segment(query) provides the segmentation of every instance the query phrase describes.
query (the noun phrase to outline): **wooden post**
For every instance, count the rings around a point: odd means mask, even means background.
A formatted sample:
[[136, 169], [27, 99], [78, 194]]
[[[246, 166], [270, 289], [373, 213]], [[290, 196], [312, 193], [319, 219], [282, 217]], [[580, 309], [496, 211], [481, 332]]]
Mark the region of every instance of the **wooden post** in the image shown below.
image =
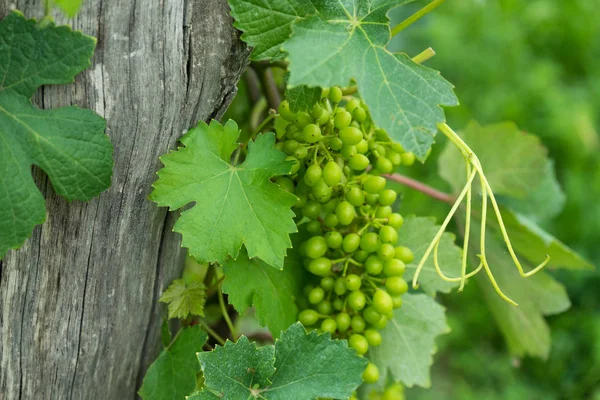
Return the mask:
[[[166, 308], [155, 303], [163, 289], [181, 273], [183, 254], [179, 236], [171, 232], [173, 218], [147, 199], [160, 164], [158, 157], [174, 147], [180, 135], [198, 121], [220, 117], [235, 94], [236, 84], [247, 62], [249, 51], [240, 41], [233, 27], [226, 0], [85, 0], [80, 14], [70, 21], [54, 12], [58, 24], [67, 23], [98, 40], [92, 67], [77, 77], [76, 84], [45, 87], [33, 98], [39, 107], [51, 108], [74, 104], [92, 109], [107, 119], [107, 132], [115, 148], [115, 165], [111, 188], [93, 201], [68, 203], [53, 192], [49, 181], [42, 171], [34, 170], [36, 181], [46, 198], [47, 219], [19, 251], [10, 251], [0, 265], [0, 400], [27, 399], [134, 399], [146, 369], [159, 352], [160, 325]], [[0, 19], [16, 7], [28, 17], [42, 17], [44, 0], [0, 0]]]

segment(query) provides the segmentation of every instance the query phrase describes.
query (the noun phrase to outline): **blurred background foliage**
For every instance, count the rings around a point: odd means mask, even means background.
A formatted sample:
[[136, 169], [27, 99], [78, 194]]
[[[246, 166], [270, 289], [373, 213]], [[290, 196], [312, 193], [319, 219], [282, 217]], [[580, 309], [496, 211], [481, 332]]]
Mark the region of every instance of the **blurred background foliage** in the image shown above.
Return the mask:
[[[554, 219], [540, 223], [544, 228], [596, 265], [600, 265], [600, 6], [597, 0], [458, 0], [447, 2], [394, 38], [389, 49], [415, 55], [431, 45], [438, 54], [425, 64], [439, 71], [454, 84], [461, 106], [445, 110], [449, 125], [459, 130], [473, 120], [486, 124], [512, 120], [522, 129], [540, 136], [556, 166], [556, 172], [567, 198], [563, 211]], [[434, 364], [431, 389], [408, 389], [407, 399], [600, 399], [600, 272], [552, 271], [553, 276], [566, 286], [573, 305], [568, 312], [547, 318], [552, 330], [552, 348], [548, 360], [527, 357], [523, 359], [512, 358], [477, 285], [471, 285], [464, 293], [444, 295], [439, 300], [447, 306], [452, 333], [441, 338]], [[424, 215], [435, 215], [439, 221], [445, 216], [448, 206], [404, 188], [402, 211]], [[437, 174], [437, 159], [445, 141], [440, 136], [426, 165], [403, 171], [441, 190], [449, 190], [448, 186]], [[392, 11], [392, 26], [428, 2], [418, 1]]]

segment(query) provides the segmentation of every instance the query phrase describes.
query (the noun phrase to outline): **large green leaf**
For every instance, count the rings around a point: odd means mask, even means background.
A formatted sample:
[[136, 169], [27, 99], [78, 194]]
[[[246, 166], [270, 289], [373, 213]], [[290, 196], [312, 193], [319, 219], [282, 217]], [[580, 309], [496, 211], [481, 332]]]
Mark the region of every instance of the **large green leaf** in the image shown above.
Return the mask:
[[320, 100], [322, 91], [321, 88], [317, 87], [297, 86], [298, 87], [288, 88], [286, 91], [285, 96], [289, 103], [292, 112], [296, 112], [302, 110], [311, 110], [314, 105]]
[[196, 374], [201, 370], [195, 353], [201, 352], [207, 338], [207, 334], [201, 330], [199, 326], [193, 326], [182, 330], [169, 347], [165, 348], [156, 360], [149, 368], [144, 378], [139, 394], [144, 400], [182, 400], [196, 389]]
[[[406, 265], [405, 279], [408, 281], [412, 279], [419, 263], [431, 241], [439, 230], [439, 226], [435, 224], [434, 219], [430, 218], [410, 216], [406, 218], [404, 223], [399, 230], [399, 237], [402, 245], [408, 247], [412, 250], [415, 257], [413, 262]], [[455, 245], [455, 238], [453, 234], [449, 233], [444, 233], [439, 246], [438, 257], [440, 267], [446, 276], [459, 277], [461, 272], [462, 251], [459, 247]], [[419, 284], [427, 294], [433, 295], [437, 292], [448, 293], [454, 288], [458, 286], [460, 282], [449, 282], [442, 280], [436, 271], [432, 254], [425, 263], [419, 277]]]
[[213, 120], [210, 125], [201, 122], [180, 139], [184, 146], [160, 158], [164, 166], [158, 173], [159, 177], [149, 198], [162, 206], [169, 206], [172, 211], [194, 202], [194, 207], [182, 212], [173, 230], [183, 235], [182, 245], [189, 248], [190, 254], [201, 262], [217, 262], [224, 265], [228, 257], [237, 258], [242, 244], [244, 244], [251, 258], [258, 257], [271, 266], [281, 270], [287, 248], [291, 247], [289, 234], [296, 231], [291, 208], [297, 198], [268, 180], [272, 177], [289, 173], [292, 164], [284, 160], [286, 155], [274, 148], [275, 135], [271, 133], [259, 135], [255, 141], [249, 143], [247, 159], [241, 165], [232, 165], [229, 160], [233, 151], [238, 148], [237, 140], [239, 132], [236, 122], [229, 120], [224, 127]]
[[39, 86], [46, 84], [59, 84], [72, 82], [75, 76], [89, 66], [95, 45], [95, 40], [67, 27], [57, 27], [50, 19], [41, 24], [34, 20], [27, 20], [18, 12], [14, 12], [0, 22], [0, 259], [11, 248], [16, 249], [30, 236], [35, 225], [43, 223], [46, 215], [43, 197], [34, 182], [31, 173], [31, 165], [37, 165], [47, 173], [57, 194], [69, 200], [89, 200], [109, 187], [112, 173], [112, 147], [108, 138], [104, 133], [105, 120], [90, 110], [68, 107], [51, 110], [41, 110], [33, 106], [29, 99]]
[[450, 328], [446, 324], [445, 309], [428, 296], [423, 294], [404, 294], [402, 307], [394, 311], [394, 317], [387, 325], [381, 333], [383, 338], [382, 344], [377, 347], [371, 347], [368, 354], [370, 360], [378, 366], [380, 373], [379, 387], [383, 386], [389, 380], [402, 383], [409, 387], [415, 385], [430, 387], [430, 367], [433, 361], [433, 355], [436, 349], [435, 340], [436, 336], [449, 332]]
[[362, 382], [361, 376], [367, 363], [366, 359], [357, 356], [353, 349], [348, 348], [346, 341], [332, 340], [328, 334], [317, 335], [316, 330], [307, 334], [301, 324], [296, 323], [283, 333], [275, 345], [258, 348], [242, 336], [237, 343], [228, 342], [222, 347], [218, 347], [213, 351], [198, 354], [208, 389], [221, 393], [221, 398], [232, 399], [258, 398], [272, 400], [310, 400], [318, 397], [341, 398], [348, 398]]

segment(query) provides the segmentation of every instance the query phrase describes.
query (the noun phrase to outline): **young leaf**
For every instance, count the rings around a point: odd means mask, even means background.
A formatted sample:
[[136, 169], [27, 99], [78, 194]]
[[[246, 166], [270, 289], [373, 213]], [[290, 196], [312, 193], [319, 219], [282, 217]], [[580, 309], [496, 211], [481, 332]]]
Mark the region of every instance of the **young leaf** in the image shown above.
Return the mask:
[[449, 332], [450, 328], [446, 324], [445, 309], [428, 296], [423, 294], [404, 294], [402, 307], [394, 312], [394, 319], [390, 320], [387, 325], [381, 333], [383, 338], [382, 344], [369, 350], [369, 359], [378, 366], [381, 376], [379, 380], [379, 385], [384, 385], [388, 379], [397, 382], [401, 382], [409, 387], [415, 385], [430, 387], [430, 377], [429, 370], [433, 360], [432, 356], [436, 350], [435, 337]]
[[295, 322], [298, 311], [295, 299], [301, 290], [301, 283], [297, 273], [302, 270], [302, 265], [290, 265], [290, 260], [295, 257], [286, 256], [286, 265], [282, 271], [274, 269], [258, 259], [249, 259], [246, 252], [242, 251], [237, 260], [229, 260], [224, 265], [225, 279], [223, 283], [223, 292], [227, 293], [229, 302], [240, 314], [253, 305], [258, 319], [262, 326], [268, 326], [274, 337], [278, 337], [281, 331], [286, 329]]
[[77, 74], [89, 67], [96, 40], [66, 27], [57, 27], [51, 21], [41, 26], [34, 20], [26, 20], [20, 12], [13, 12], [0, 22], [0, 140], [0, 260], [10, 248], [17, 249], [31, 234], [34, 226], [45, 222], [44, 199], [35, 184], [31, 175], [31, 165], [37, 165], [47, 173], [57, 194], [69, 200], [89, 200], [109, 187], [112, 173], [112, 147], [105, 133], [105, 120], [90, 110], [70, 107], [49, 110], [41, 110], [33, 106], [30, 99], [38, 87], [45, 84], [60, 84], [72, 82]]
[[259, 398], [270, 400], [308, 400], [320, 397], [348, 398], [362, 382], [361, 375], [367, 363], [366, 359], [358, 356], [347, 345], [346, 341], [332, 340], [328, 334], [317, 335], [316, 330], [307, 334], [301, 324], [296, 323], [283, 333], [274, 346], [266, 346], [258, 349], [243, 336], [235, 343], [229, 342], [209, 353], [200, 353], [198, 357], [201, 363], [207, 387], [214, 391], [221, 393], [221, 397], [234, 399]]
[[[439, 229], [432, 218], [410, 216], [406, 218], [404, 223], [399, 230], [399, 235], [403, 245], [408, 247], [414, 252], [414, 261], [406, 266], [405, 279], [408, 281], [412, 279], [417, 268], [417, 264], [421, 259], [429, 244], [429, 243], [422, 238], [433, 238]], [[453, 234], [449, 233], [444, 233], [440, 242], [438, 255], [440, 266], [445, 275], [452, 277], [459, 277], [461, 272], [462, 250], [455, 243], [455, 238]], [[425, 292], [433, 296], [437, 292], [448, 293], [454, 288], [458, 286], [460, 282], [448, 282], [441, 279], [436, 271], [433, 257], [430, 257], [424, 265], [419, 278], [419, 282]]]
[[201, 352], [207, 338], [207, 334], [201, 330], [199, 326], [193, 326], [182, 330], [169, 347], [164, 350], [146, 372], [139, 394], [144, 400], [183, 400], [186, 396], [194, 391], [196, 386], [196, 374], [201, 370], [195, 353]]
[[251, 258], [258, 257], [274, 268], [282, 269], [286, 251], [291, 245], [289, 234], [296, 231], [291, 206], [297, 201], [295, 196], [281, 189], [269, 180], [272, 176], [288, 174], [291, 169], [291, 163], [285, 161], [285, 154], [274, 148], [275, 136], [271, 133], [259, 135], [255, 141], [249, 143], [247, 159], [240, 165], [231, 165], [229, 160], [233, 151], [238, 148], [237, 139], [239, 135], [237, 124], [230, 120], [224, 126], [213, 120], [209, 126], [202, 121], [180, 139], [184, 146], [160, 158], [164, 166], [158, 173], [159, 178], [153, 185], [154, 189], [149, 198], [161, 206], [169, 206], [171, 210], [178, 209], [195, 201], [194, 207], [182, 212], [173, 230], [183, 235], [182, 245], [188, 248], [191, 255], [201, 262], [217, 262], [223, 265], [229, 256], [236, 258], [243, 243]]
[[206, 286], [201, 282], [194, 282], [188, 285], [184, 280], [174, 280], [157, 301], [168, 304], [168, 310], [169, 318], [176, 318], [185, 319], [189, 315], [204, 316], [204, 307], [206, 299]]

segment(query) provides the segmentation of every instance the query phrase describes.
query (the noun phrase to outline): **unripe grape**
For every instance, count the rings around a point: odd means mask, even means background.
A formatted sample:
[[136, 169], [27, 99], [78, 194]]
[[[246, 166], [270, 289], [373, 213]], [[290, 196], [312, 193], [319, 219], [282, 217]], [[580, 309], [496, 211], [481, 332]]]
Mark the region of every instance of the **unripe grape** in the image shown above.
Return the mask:
[[356, 187], [351, 187], [346, 194], [346, 200], [352, 205], [357, 207], [361, 206], [364, 202], [364, 193], [360, 188]]
[[352, 309], [356, 311], [360, 311], [361, 310], [365, 307], [366, 303], [366, 298], [363, 292], [359, 291], [354, 291], [349, 294], [347, 300], [347, 305]]
[[386, 182], [385, 178], [378, 176], [372, 176], [372, 175], [367, 177], [363, 183], [363, 187], [366, 192], [372, 194], [376, 194], [380, 192], [385, 188]]
[[361, 279], [358, 275], [354, 274], [350, 274], [346, 276], [346, 286], [348, 290], [352, 291], [356, 291], [360, 289], [362, 283]]
[[362, 378], [365, 383], [376, 383], [379, 379], [379, 371], [378, 367], [374, 364], [373, 363], [369, 363], [364, 371], [363, 370]]
[[306, 217], [313, 219], [317, 219], [321, 212], [321, 205], [317, 202], [313, 200], [311, 200], [306, 203], [302, 209], [302, 214]]
[[411, 263], [414, 259], [414, 255], [412, 251], [407, 247], [401, 246], [399, 246], [395, 248], [396, 254], [396, 258], [400, 259], [401, 260], [405, 263]]
[[347, 289], [346, 287], [344, 278], [338, 277], [340, 278], [337, 278], [334, 284], [334, 292], [338, 295], [340, 296], [346, 293]]
[[300, 163], [296, 157], [292, 156], [288, 156], [285, 160], [293, 163], [290, 172], [290, 174], [293, 175], [297, 173], [300, 167]]
[[384, 262], [383, 271], [385, 276], [389, 277], [396, 276], [403, 276], [405, 269], [405, 264], [400, 259], [394, 258]]
[[311, 111], [311, 116], [315, 119], [319, 119], [324, 111], [324, 108], [320, 105], [317, 103], [318, 104], [314, 104]]
[[394, 203], [397, 197], [397, 193], [393, 190], [389, 189], [386, 189], [379, 193], [379, 203], [383, 206], [389, 206]]
[[334, 119], [334, 123], [335, 127], [339, 129], [343, 129], [349, 126], [352, 120], [352, 115], [348, 112], [344, 110], [342, 110], [335, 115]]
[[341, 89], [337, 86], [331, 86], [333, 87], [329, 88], [328, 98], [331, 102], [331, 103], [335, 104], [339, 103], [342, 99], [343, 94]]
[[381, 242], [386, 243], [395, 244], [398, 240], [398, 234], [396, 230], [390, 226], [388, 225], [384, 225], [386, 226], [381, 227], [379, 231], [379, 237], [381, 241]]
[[320, 116], [317, 121], [319, 125], [323, 125], [330, 121], [331, 114], [328, 110], [324, 109], [323, 110]]
[[405, 400], [404, 391], [403, 386], [400, 384], [393, 384], [393, 385], [387, 388], [383, 393], [380, 400]]
[[395, 142], [391, 144], [393, 145], [391, 146], [394, 151], [401, 154], [405, 152], [404, 148], [403, 147], [400, 143]]
[[401, 155], [402, 161], [402, 165], [409, 166], [410, 166], [414, 163], [415, 159], [415, 157], [413, 153], [404, 153]]
[[394, 229], [398, 229], [403, 225], [404, 221], [402, 215], [397, 213], [394, 213], [389, 216], [388, 217], [388, 225], [394, 228]]
[[322, 135], [321, 130], [318, 125], [310, 123], [303, 127], [303, 134], [304, 140], [308, 143], [314, 143], [322, 139]]
[[332, 310], [332, 306], [330, 302], [326, 300], [324, 300], [317, 305], [317, 310], [320, 314], [324, 315], [328, 315], [331, 314]]
[[370, 205], [376, 205], [378, 202], [378, 194], [373, 194], [367, 193], [365, 197], [365, 202]]
[[385, 157], [387, 154], [387, 149], [383, 146], [381, 145], [376, 143], [373, 147], [373, 153], [378, 157]]
[[386, 218], [390, 215], [392, 214], [392, 208], [389, 206], [382, 206], [377, 209], [376, 214], [375, 213], [376, 218]]
[[303, 129], [304, 127], [312, 122], [312, 119], [309, 114], [303, 111], [299, 111], [296, 115], [296, 117], [294, 120], [294, 125], [299, 129]]
[[391, 295], [402, 295], [408, 291], [408, 285], [406, 281], [399, 276], [393, 276], [386, 279], [385, 285], [387, 289]]
[[390, 142], [390, 140], [389, 136], [385, 130], [380, 128], [375, 130], [375, 138], [377, 141], [386, 142]]
[[363, 123], [366, 119], [367, 116], [365, 110], [359, 106], [352, 111], [352, 118], [358, 122]]
[[362, 250], [369, 252], [375, 252], [379, 248], [381, 244], [379, 238], [377, 234], [373, 232], [368, 232], [363, 235], [360, 241], [360, 246]]
[[344, 301], [340, 298], [336, 298], [333, 302], [332, 304], [334, 309], [338, 311], [341, 311], [344, 307]]
[[338, 164], [334, 161], [329, 161], [325, 166], [323, 170], [323, 179], [328, 186], [333, 186], [337, 185], [340, 181], [342, 176], [342, 170]]
[[369, 164], [369, 160], [365, 155], [356, 153], [349, 158], [348, 165], [354, 170], [364, 170]]
[[364, 310], [362, 314], [364, 320], [370, 324], [376, 324], [381, 319], [382, 315], [372, 306], [367, 306]]
[[304, 146], [298, 146], [295, 151], [294, 150], [293, 156], [300, 160], [304, 159], [307, 157], [308, 153], [308, 149]]
[[348, 343], [350, 347], [354, 348], [359, 355], [363, 355], [363, 354], [367, 353], [369, 346], [367, 341], [365, 337], [360, 334], [352, 334], [348, 340]]
[[315, 259], [323, 256], [327, 251], [328, 246], [326, 241], [324, 237], [320, 236], [313, 236], [306, 241], [306, 253], [308, 257]]
[[352, 253], [357, 250], [360, 244], [361, 239], [359, 235], [355, 233], [350, 233], [345, 236], [343, 240], [342, 248], [345, 253]]
[[382, 337], [380, 333], [376, 330], [372, 329], [366, 329], [363, 334], [367, 340], [369, 344], [369, 346], [378, 346], [380, 345], [382, 341]]
[[376, 161], [375, 165], [377, 169], [378, 170], [382, 173], [387, 174], [392, 172], [393, 170], [393, 166], [392, 162], [388, 159], [384, 157], [379, 157]]
[[353, 146], [345, 145], [341, 148], [340, 153], [344, 159], [348, 160], [349, 159], [354, 155], [357, 154], [357, 151], [355, 146]]
[[400, 154], [392, 150], [388, 150], [387, 154], [387, 158], [392, 162], [393, 167], [397, 167], [401, 165], [402, 161], [402, 158]]
[[279, 142], [277, 143], [276, 143], [274, 147], [275, 147], [275, 149], [279, 151], [284, 152], [283, 147], [283, 142]]
[[312, 190], [311, 191], [316, 200], [322, 203], [329, 201], [331, 198], [333, 193], [333, 189], [325, 183], [323, 179], [320, 179], [316, 184], [312, 186]]
[[308, 299], [311, 304], [315, 304], [320, 303], [323, 299], [325, 294], [323, 289], [320, 287], [314, 287], [310, 292], [308, 296]]
[[329, 213], [333, 212], [335, 209], [339, 201], [338, 200], [340, 199], [335, 198], [325, 203], [322, 208], [324, 212]]
[[365, 263], [365, 269], [368, 274], [373, 275], [377, 275], [382, 272], [383, 267], [383, 263], [380, 258], [374, 255], [370, 255], [372, 256], [369, 256]]
[[332, 249], [337, 249], [341, 247], [342, 245], [343, 238], [340, 232], [334, 231], [330, 231], [332, 232], [328, 232], [325, 236], [327, 243], [328, 247]]
[[344, 312], [345, 313], [341, 313], [337, 314], [336, 318], [337, 328], [339, 332], [344, 332], [350, 327], [351, 321], [350, 315]]
[[336, 213], [338, 220], [341, 225], [349, 225], [354, 219], [356, 215], [355, 208], [350, 203], [346, 201], [341, 201], [336, 207]]
[[351, 113], [352, 112], [358, 107], [360, 106], [360, 100], [356, 98], [352, 98], [347, 102], [345, 107], [347, 111]]
[[322, 257], [310, 261], [308, 268], [311, 273], [318, 276], [324, 276], [328, 275], [331, 271], [331, 260], [327, 258]]
[[366, 323], [363, 317], [359, 315], [354, 315], [351, 320], [351, 327], [354, 332], [359, 333], [364, 331], [366, 326]]
[[339, 133], [339, 138], [343, 141], [345, 145], [349, 146], [353, 146], [359, 143], [363, 138], [363, 133], [357, 128], [351, 126], [340, 130]]
[[306, 226], [306, 229], [310, 234], [315, 235], [319, 235], [322, 231], [322, 227], [321, 223], [317, 220], [313, 220], [309, 222], [308, 222]]
[[334, 333], [335, 332], [337, 328], [335, 320], [331, 318], [326, 318], [321, 324], [321, 330], [324, 332]]
[[307, 195], [305, 194], [297, 194], [298, 198], [294, 206], [296, 208], [302, 208], [306, 205], [307, 201]]
[[292, 122], [295, 120], [296, 115], [293, 113], [291, 111], [289, 104], [287, 100], [283, 100], [280, 104], [278, 108], [278, 112], [281, 117], [287, 121]]
[[295, 192], [295, 188], [294, 183], [290, 178], [280, 176], [276, 178], [276, 182], [279, 186], [282, 189], [290, 193], [294, 193]]
[[391, 244], [387, 243], [383, 243], [377, 252], [380, 258], [384, 261], [389, 260], [394, 258], [395, 254], [395, 249]]
[[386, 291], [382, 290], [376, 290], [373, 296], [373, 301], [372, 303], [375, 310], [384, 315], [388, 314], [388, 313], [392, 312], [393, 308], [393, 302], [391, 297]]
[[298, 141], [291, 139], [293, 140], [287, 140], [285, 141], [283, 146], [284, 152], [288, 154], [289, 155], [293, 154], [294, 152], [297, 148], [299, 144]]
[[369, 253], [363, 250], [357, 250], [353, 255], [353, 257], [356, 261], [361, 262], [365, 261], [368, 258], [369, 254]]
[[363, 154], [367, 153], [367, 152], [369, 149], [368, 142], [364, 139], [363, 139], [355, 146], [356, 148], [358, 153]]
[[325, 290], [328, 291], [332, 289], [335, 281], [333, 277], [327, 276], [328, 277], [323, 277], [320, 282], [320, 286]]
[[299, 312], [298, 319], [304, 326], [309, 326], [313, 325], [318, 321], [319, 317], [318, 313], [316, 311], [309, 309]]
[[389, 319], [386, 315], [382, 315], [380, 319], [376, 323], [372, 324], [373, 327], [381, 330], [385, 328], [389, 320]]
[[331, 149], [338, 151], [343, 148], [343, 144], [342, 140], [336, 137], [335, 137], [331, 139], [329, 144]]
[[305, 296], [309, 296], [308, 295], [313, 288], [313, 286], [311, 285], [307, 285], [303, 288], [303, 292]]
[[393, 307], [395, 309], [397, 309], [401, 307], [403, 303], [403, 301], [401, 295], [394, 295], [393, 297], [392, 295]]
[[332, 228], [338, 225], [339, 222], [336, 215], [332, 213], [330, 213], [326, 215], [324, 219], [324, 225], [327, 227]]
[[306, 184], [307, 185], [311, 187], [317, 184], [322, 178], [322, 170], [318, 163], [313, 163], [312, 165], [308, 167], [306, 171], [303, 179]]

